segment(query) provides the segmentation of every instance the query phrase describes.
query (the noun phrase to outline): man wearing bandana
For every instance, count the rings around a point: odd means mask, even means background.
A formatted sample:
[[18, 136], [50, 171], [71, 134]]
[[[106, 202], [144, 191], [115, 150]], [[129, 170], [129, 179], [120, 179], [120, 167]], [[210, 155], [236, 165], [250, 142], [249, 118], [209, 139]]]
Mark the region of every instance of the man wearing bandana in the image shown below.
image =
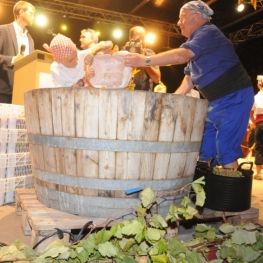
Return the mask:
[[199, 91], [208, 101], [208, 110], [202, 143], [199, 158], [200, 161], [208, 161], [213, 158], [211, 166], [221, 165], [225, 168], [234, 168], [238, 167], [237, 159], [244, 156], [240, 146], [247, 128], [250, 112], [252, 106], [254, 101], [254, 93], [251, 80], [244, 68], [242, 66], [232, 44], [217, 27], [210, 22], [213, 11], [208, 5], [200, 1], [191, 1], [181, 7], [178, 24], [183, 36], [187, 37], [187, 41], [178, 48], [148, 57], [137, 54], [129, 54], [125, 56], [125, 65], [135, 67], [176, 64], [188, 63], [184, 70], [185, 76], [180, 86], [175, 92], [175, 94], [186, 94], [195, 86]]

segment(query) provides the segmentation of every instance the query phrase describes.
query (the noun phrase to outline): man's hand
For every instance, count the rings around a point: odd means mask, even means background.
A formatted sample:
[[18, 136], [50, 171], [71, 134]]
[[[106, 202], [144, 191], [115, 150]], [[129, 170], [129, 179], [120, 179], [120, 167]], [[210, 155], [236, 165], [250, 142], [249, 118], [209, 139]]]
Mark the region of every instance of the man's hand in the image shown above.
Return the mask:
[[25, 55], [18, 54], [18, 55], [14, 57], [13, 64], [19, 60], [25, 57], [23, 56]]
[[90, 54], [87, 54], [84, 59], [84, 65], [85, 63], [84, 68], [85, 71], [86, 69], [86, 67], [91, 65], [93, 61], [94, 55]]
[[146, 65], [146, 57], [143, 55], [136, 53], [130, 53], [126, 55], [125, 54], [124, 60], [125, 66], [130, 67], [145, 67]]
[[97, 44], [90, 48], [90, 52], [93, 56], [100, 52], [104, 53], [105, 54], [110, 54], [111, 49], [113, 48], [113, 44], [112, 41], [102, 41], [98, 43]]
[[110, 54], [111, 49], [112, 51], [113, 45], [112, 41], [105, 41], [104, 44], [104, 46], [102, 50], [104, 54]]
[[89, 68], [89, 66], [86, 71], [86, 80], [88, 78], [89, 79], [95, 76], [95, 73], [93, 68]]
[[123, 47], [123, 50], [126, 50], [126, 47], [129, 46], [130, 42], [129, 41], [127, 42], [126, 43]]
[[86, 83], [86, 80], [85, 75], [83, 78], [79, 79], [76, 83], [71, 86], [71, 87], [75, 88], [84, 87]]

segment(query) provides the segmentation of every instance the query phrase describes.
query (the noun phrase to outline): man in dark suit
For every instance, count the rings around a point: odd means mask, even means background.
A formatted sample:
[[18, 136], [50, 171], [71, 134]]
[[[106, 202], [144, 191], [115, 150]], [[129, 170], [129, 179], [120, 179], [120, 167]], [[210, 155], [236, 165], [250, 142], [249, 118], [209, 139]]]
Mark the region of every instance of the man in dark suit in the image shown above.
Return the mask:
[[12, 96], [14, 76], [14, 68], [13, 64], [17, 61], [30, 53], [34, 50], [34, 42], [32, 38], [28, 33], [26, 26], [31, 26], [33, 22], [34, 18], [35, 9], [33, 5], [27, 2], [23, 1], [19, 1], [14, 5], [13, 10], [14, 18], [14, 22], [9, 24], [4, 25], [0, 25], [0, 103], [12, 103]]

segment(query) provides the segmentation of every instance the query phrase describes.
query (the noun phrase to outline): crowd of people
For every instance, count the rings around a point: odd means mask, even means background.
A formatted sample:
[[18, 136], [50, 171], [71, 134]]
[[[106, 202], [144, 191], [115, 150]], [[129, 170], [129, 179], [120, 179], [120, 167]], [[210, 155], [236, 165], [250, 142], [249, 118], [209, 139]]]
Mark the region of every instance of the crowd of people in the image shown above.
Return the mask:
[[[212, 9], [201, 0], [187, 2], [180, 9], [178, 24], [181, 30], [181, 34], [188, 39], [180, 47], [157, 54], [152, 50], [145, 47], [145, 40], [146, 30], [140, 26], [135, 26], [129, 30], [129, 41], [124, 45], [124, 49], [129, 51], [125, 57], [125, 66], [138, 69], [138, 73], [134, 75], [135, 90], [153, 91], [153, 84], [161, 81], [160, 66], [185, 64], [184, 73], [185, 75], [179, 87], [175, 89], [174, 94], [189, 95], [193, 94], [198, 98], [200, 93], [208, 102], [208, 110], [199, 158], [200, 161], [212, 160], [211, 166], [219, 165], [225, 168], [238, 168], [238, 159], [243, 157], [241, 146], [250, 119], [256, 130], [255, 162], [257, 169], [257, 173], [254, 178], [261, 180], [261, 168], [263, 164], [263, 125], [263, 95], [262, 80], [258, 81], [259, 92], [255, 97], [254, 104], [254, 89], [250, 78], [239, 59], [230, 40], [211, 22], [211, 18], [214, 13]], [[44, 44], [44, 48], [54, 56], [54, 61], [51, 66], [52, 77], [57, 87], [82, 87], [86, 85], [85, 66], [97, 53], [109, 53], [113, 47], [112, 41], [99, 41], [96, 32], [91, 29], [83, 29], [80, 33], [80, 45], [83, 50], [78, 50], [72, 40], [64, 35], [58, 34], [52, 39], [50, 45]], [[24, 1], [18, 1], [14, 7], [14, 23], [0, 26], [0, 103], [11, 103], [14, 70], [13, 63], [25, 56], [34, 50], [34, 42], [26, 27], [33, 23], [35, 9], [33, 5]], [[130, 43], [137, 41], [141, 43], [139, 50], [133, 52], [129, 49]], [[95, 74], [92, 70], [87, 73], [91, 76]], [[21, 47], [25, 47], [23, 53]]]

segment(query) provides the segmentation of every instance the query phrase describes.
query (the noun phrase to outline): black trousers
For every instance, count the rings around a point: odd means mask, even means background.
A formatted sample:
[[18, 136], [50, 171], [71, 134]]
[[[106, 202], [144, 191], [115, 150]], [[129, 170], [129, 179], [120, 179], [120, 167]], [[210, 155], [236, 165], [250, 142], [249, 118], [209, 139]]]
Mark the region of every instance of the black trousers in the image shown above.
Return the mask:
[[263, 122], [261, 122], [256, 124], [255, 135], [255, 164], [258, 165], [262, 165], [263, 163]]
[[255, 129], [250, 129], [249, 138], [248, 137], [247, 147], [251, 148], [255, 142]]

